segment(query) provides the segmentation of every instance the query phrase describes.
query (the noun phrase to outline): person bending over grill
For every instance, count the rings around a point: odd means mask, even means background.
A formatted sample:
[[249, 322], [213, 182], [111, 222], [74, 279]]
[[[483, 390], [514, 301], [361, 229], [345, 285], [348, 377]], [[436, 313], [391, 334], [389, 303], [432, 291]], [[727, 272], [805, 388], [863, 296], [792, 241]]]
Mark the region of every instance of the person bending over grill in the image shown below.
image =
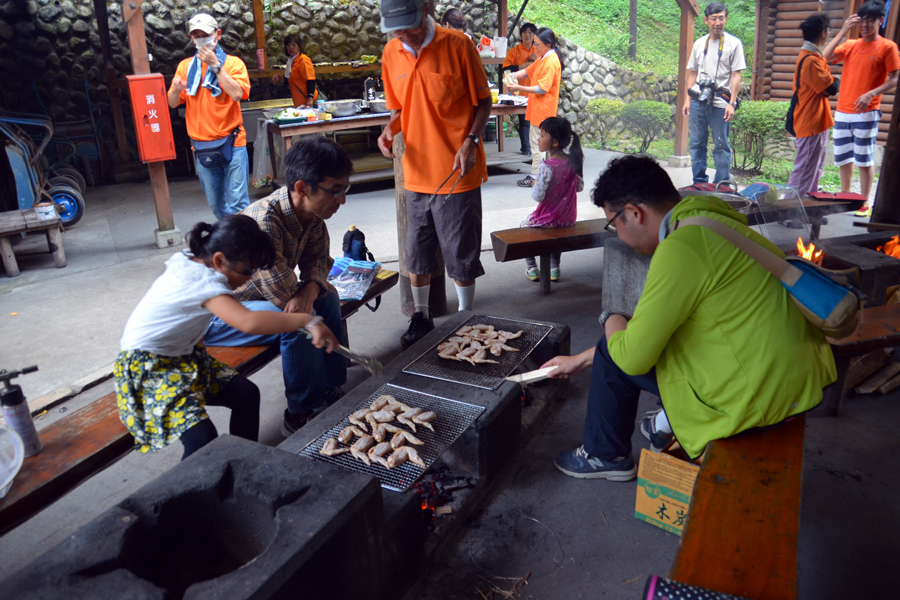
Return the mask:
[[641, 431], [657, 452], [675, 436], [691, 458], [701, 455], [709, 441], [729, 437], [747, 429], [773, 425], [819, 405], [824, 387], [837, 379], [833, 355], [823, 333], [808, 322], [788, 296], [786, 289], [764, 268], [717, 233], [700, 226], [676, 227], [680, 219], [702, 215], [723, 223], [780, 256], [785, 256], [773, 244], [747, 227], [747, 219], [717, 198], [704, 196], [681, 199], [669, 177], [652, 157], [627, 156], [614, 160], [596, 182], [591, 201], [611, 215], [608, 226], [627, 245], [643, 255], [652, 256], [644, 290], [632, 316], [606, 311], [599, 318], [605, 334], [595, 346], [577, 355], [555, 357], [542, 366], [559, 366], [550, 376], [566, 378], [593, 366], [582, 447], [558, 454], [554, 465], [568, 476], [626, 481], [634, 478], [637, 471], [631, 446], [641, 389], [660, 397], [663, 409], [648, 413], [641, 421]]

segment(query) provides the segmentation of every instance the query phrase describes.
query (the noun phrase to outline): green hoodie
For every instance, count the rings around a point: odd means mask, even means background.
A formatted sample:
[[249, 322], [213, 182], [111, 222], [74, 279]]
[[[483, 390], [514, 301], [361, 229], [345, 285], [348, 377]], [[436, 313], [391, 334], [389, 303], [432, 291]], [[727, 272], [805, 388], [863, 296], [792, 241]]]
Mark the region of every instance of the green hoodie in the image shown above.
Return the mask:
[[[651, 261], [644, 291], [626, 330], [616, 333], [608, 341], [610, 356], [621, 369], [631, 375], [645, 374], [655, 366], [661, 398], [674, 433], [691, 458], [702, 454], [708, 441], [728, 437], [750, 428], [771, 425], [815, 407], [822, 400], [822, 388], [837, 379], [833, 355], [823, 333], [810, 324], [796, 308], [784, 287], [765, 269], [715, 232], [696, 225], [675, 229], [661, 241]], [[784, 257], [782, 251], [748, 227], [746, 218], [715, 197], [686, 197], [673, 209], [672, 222], [692, 216], [708, 216], [725, 224]]]

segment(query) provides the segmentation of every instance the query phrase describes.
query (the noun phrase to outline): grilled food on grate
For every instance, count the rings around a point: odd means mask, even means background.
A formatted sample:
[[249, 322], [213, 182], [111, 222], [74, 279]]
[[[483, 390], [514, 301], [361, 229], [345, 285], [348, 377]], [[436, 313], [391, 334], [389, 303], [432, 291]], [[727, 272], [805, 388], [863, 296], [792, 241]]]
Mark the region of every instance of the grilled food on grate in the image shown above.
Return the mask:
[[458, 330], [455, 335], [437, 346], [438, 356], [445, 359], [468, 362], [473, 365], [484, 364], [498, 364], [498, 361], [486, 358], [489, 351], [494, 357], [499, 357], [503, 351], [518, 352], [517, 348], [507, 345], [507, 341], [518, 338], [523, 334], [521, 330], [515, 333], [495, 329], [494, 325], [477, 324], [469, 326], [465, 326]]

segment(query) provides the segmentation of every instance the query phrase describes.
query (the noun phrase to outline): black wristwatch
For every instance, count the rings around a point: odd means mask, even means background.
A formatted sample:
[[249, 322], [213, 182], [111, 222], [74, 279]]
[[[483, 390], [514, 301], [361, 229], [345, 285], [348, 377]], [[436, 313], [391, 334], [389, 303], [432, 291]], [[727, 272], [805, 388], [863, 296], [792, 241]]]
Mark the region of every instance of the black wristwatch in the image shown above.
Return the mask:
[[601, 328], [605, 328], [606, 321], [613, 315], [619, 315], [625, 317], [628, 321], [630, 318], [630, 316], [624, 313], [618, 312], [616, 311], [604, 310], [599, 317], [599, 321]]
[[221, 69], [221, 65], [217, 65], [213, 66], [208, 67], [211, 72], [212, 70], [212, 73], [217, 74], [219, 73]]
[[474, 145], [477, 147], [480, 142], [480, 137], [474, 134], [468, 134], [467, 138], [473, 141]]

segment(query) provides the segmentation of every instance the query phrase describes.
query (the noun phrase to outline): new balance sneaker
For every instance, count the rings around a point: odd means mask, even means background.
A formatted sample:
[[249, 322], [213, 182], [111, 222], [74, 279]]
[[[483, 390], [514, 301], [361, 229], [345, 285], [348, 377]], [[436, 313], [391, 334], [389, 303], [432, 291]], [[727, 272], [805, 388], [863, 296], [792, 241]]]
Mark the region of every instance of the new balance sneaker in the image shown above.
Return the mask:
[[533, 187], [535, 180], [531, 175], [527, 175], [524, 179], [516, 181], [519, 187]]
[[315, 416], [311, 413], [296, 414], [292, 413], [287, 409], [285, 409], [283, 422], [281, 431], [284, 437], [289, 437], [309, 422]]
[[403, 350], [407, 349], [434, 329], [433, 319], [430, 315], [427, 319], [422, 312], [415, 312], [410, 320], [408, 331], [401, 337], [401, 346]]
[[582, 446], [574, 450], [561, 452], [555, 459], [554, 463], [557, 468], [565, 474], [576, 478], [593, 479], [607, 479], [611, 481], [629, 481], [634, 479], [637, 473], [637, 467], [632, 456], [619, 457], [611, 461], [605, 461], [589, 455]]
[[527, 268], [526, 273], [526, 277], [530, 280], [535, 282], [540, 280], [540, 271], [536, 266], [531, 268]]
[[559, 282], [561, 277], [561, 270], [558, 268], [554, 269], [551, 269], [550, 276], [550, 280], [553, 282]]
[[657, 430], [656, 423], [656, 416], [664, 409], [657, 409], [646, 413], [640, 424], [640, 430], [643, 436], [650, 441], [652, 451], [658, 453], [670, 444], [674, 438], [674, 434], [670, 432], [668, 433]]
[[871, 210], [872, 212], [871, 206], [865, 205], [853, 214], [856, 217], [868, 218], [871, 217]]

